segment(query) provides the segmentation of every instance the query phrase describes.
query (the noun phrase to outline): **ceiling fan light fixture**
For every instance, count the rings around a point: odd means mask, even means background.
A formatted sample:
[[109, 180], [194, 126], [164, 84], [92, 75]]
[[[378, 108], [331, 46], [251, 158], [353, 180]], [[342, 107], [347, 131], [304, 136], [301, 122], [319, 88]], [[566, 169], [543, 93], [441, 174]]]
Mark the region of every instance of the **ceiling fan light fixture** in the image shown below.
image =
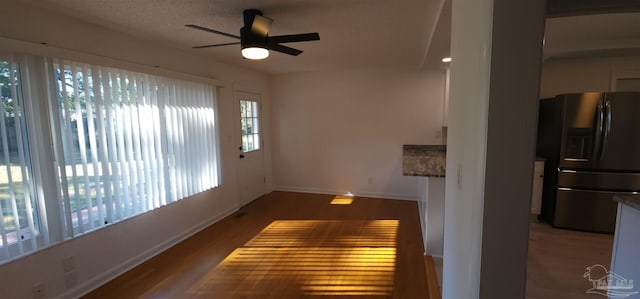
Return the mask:
[[252, 46], [254, 47], [247, 47], [242, 49], [242, 56], [245, 58], [253, 60], [259, 60], [267, 58], [269, 55], [269, 50], [261, 47]]
[[240, 44], [242, 57], [248, 59], [257, 60], [268, 58], [270, 51], [274, 51], [294, 56], [300, 55], [303, 51], [283, 45], [287, 43], [313, 41], [321, 40], [318, 32], [297, 34], [292, 34], [273, 36], [269, 36], [269, 30], [273, 20], [262, 16], [262, 12], [256, 9], [247, 9], [243, 11], [244, 26], [240, 28], [240, 36], [223, 32], [192, 24], [184, 25], [190, 28], [217, 34], [237, 39], [239, 42], [208, 45], [192, 47], [195, 48], [205, 48]]

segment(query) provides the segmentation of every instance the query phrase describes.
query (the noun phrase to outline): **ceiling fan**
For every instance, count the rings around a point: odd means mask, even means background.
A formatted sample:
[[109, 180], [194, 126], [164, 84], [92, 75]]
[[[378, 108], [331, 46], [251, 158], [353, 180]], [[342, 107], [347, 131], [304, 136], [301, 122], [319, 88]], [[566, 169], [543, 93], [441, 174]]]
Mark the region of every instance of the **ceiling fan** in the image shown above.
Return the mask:
[[229, 37], [235, 38], [241, 40], [238, 42], [228, 43], [198, 46], [192, 48], [203, 48], [223, 46], [240, 44], [242, 49], [242, 56], [249, 59], [263, 59], [269, 56], [269, 50], [275, 51], [295, 56], [300, 55], [303, 51], [282, 45], [284, 43], [311, 41], [320, 40], [318, 32], [310, 33], [286, 35], [274, 36], [269, 36], [269, 30], [273, 20], [269, 18], [262, 16], [262, 12], [256, 9], [248, 9], [243, 11], [244, 25], [240, 30], [240, 36], [219, 31], [192, 24], [184, 25], [187, 27], [218, 34]]

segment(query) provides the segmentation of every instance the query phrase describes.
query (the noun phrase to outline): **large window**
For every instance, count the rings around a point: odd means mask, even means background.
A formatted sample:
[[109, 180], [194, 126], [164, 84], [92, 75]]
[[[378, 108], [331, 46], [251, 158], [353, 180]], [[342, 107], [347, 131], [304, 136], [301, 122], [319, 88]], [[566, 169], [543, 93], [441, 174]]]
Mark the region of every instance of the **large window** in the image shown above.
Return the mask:
[[[0, 204], [1, 224], [0, 261], [11, 259], [46, 244], [49, 239], [56, 241], [76, 236], [159, 207], [217, 186], [219, 174], [215, 111], [215, 88], [211, 85], [50, 58], [39, 58], [31, 65], [22, 65], [10, 60], [0, 60], [0, 81], [2, 92], [0, 111]], [[33, 180], [30, 156], [43, 165], [55, 165], [48, 176], [41, 174]], [[34, 140], [27, 133], [29, 124], [45, 131], [50, 140]], [[62, 236], [49, 238], [47, 228], [42, 239], [31, 238], [41, 233], [39, 219], [44, 220], [52, 231], [61, 232]], [[38, 197], [34, 189], [42, 189], [40, 185], [56, 186], [57, 191]], [[38, 119], [31, 122], [25, 121], [25, 115], [48, 115], [48, 119]], [[24, 71], [41, 76], [30, 76], [26, 85], [20, 75]], [[29, 106], [31, 110], [23, 108], [23, 103], [42, 101], [47, 104]], [[39, 143], [41, 150], [28, 148], [31, 142]], [[49, 208], [47, 213], [38, 213], [38, 208]], [[40, 99], [35, 95], [42, 95], [46, 99]]]
[[2, 251], [1, 256], [7, 259], [11, 256], [23, 254], [27, 250], [36, 247], [35, 237], [39, 232], [38, 217], [36, 212], [37, 206], [34, 200], [29, 153], [28, 139], [24, 117], [23, 106], [22, 88], [19, 64], [12, 60], [0, 58], [0, 89], [1, 93], [0, 106], [0, 214], [2, 218], [0, 222], [0, 247]]

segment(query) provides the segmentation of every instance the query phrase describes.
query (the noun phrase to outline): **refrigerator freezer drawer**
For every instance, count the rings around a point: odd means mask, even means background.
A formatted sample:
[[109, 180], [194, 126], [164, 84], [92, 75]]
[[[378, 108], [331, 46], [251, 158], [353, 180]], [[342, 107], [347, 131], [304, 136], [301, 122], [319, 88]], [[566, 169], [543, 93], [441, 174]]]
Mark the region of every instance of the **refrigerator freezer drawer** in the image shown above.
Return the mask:
[[567, 190], [559, 189], [557, 193], [556, 207], [554, 221], [554, 225], [558, 227], [595, 232], [613, 233], [615, 229], [616, 216], [617, 210], [617, 202], [613, 201], [613, 196], [621, 193], [581, 190]]
[[560, 170], [558, 177], [558, 186], [561, 187], [581, 189], [600, 190], [633, 191], [640, 191], [640, 173], [621, 173], [599, 172], [595, 171], [591, 172], [587, 171]]

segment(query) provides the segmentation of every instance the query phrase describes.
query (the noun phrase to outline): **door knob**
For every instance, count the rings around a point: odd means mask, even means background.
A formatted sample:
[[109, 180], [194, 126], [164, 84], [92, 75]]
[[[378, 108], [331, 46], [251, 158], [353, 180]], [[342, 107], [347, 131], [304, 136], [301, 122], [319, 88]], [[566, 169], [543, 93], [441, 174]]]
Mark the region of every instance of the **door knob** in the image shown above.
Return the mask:
[[239, 156], [240, 160], [241, 159], [245, 158], [245, 155], [241, 154]]

